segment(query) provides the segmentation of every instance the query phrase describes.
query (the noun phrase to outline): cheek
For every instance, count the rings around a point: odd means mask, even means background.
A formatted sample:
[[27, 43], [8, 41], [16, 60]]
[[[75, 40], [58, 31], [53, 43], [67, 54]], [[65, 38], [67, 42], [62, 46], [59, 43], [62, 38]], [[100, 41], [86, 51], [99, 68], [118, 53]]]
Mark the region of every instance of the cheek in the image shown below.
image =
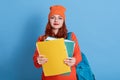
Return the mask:
[[50, 24], [53, 25], [54, 21], [52, 20], [51, 19]]
[[61, 20], [60, 25], [63, 25], [63, 21], [62, 22]]

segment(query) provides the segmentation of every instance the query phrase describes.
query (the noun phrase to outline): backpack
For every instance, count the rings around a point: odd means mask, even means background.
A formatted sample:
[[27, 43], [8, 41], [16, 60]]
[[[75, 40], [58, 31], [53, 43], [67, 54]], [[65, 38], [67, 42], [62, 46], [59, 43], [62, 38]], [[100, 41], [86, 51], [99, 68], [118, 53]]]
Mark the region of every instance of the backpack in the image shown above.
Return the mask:
[[[91, 70], [90, 66], [88, 62], [87, 58], [83, 52], [81, 52], [82, 60], [80, 63], [79, 62], [76, 68], [77, 80], [95, 80], [95, 77], [92, 71]], [[67, 32], [67, 39], [70, 40], [71, 40], [71, 33], [73, 32], [69, 32], [68, 34]]]

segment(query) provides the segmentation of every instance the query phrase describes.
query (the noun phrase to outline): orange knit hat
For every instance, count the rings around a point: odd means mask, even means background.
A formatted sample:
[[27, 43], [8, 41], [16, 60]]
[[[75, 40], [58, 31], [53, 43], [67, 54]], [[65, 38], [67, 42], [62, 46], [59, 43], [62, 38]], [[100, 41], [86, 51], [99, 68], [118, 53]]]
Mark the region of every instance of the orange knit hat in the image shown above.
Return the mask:
[[64, 20], [65, 18], [65, 14], [64, 14], [66, 10], [66, 8], [60, 5], [55, 5], [50, 7], [50, 12], [48, 17], [50, 20], [50, 17], [56, 14], [57, 14], [63, 17]]

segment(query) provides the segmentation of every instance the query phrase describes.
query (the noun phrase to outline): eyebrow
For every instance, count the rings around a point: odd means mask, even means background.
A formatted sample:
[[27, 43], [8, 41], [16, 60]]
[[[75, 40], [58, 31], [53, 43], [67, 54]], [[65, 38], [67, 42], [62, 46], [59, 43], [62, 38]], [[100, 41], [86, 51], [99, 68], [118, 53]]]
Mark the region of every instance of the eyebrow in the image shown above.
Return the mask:
[[60, 15], [58, 15], [58, 17], [63, 17]]
[[[59, 18], [63, 18], [63, 17], [59, 15], [60, 16], [56, 16]], [[53, 15], [53, 16], [50, 17], [57, 17]]]

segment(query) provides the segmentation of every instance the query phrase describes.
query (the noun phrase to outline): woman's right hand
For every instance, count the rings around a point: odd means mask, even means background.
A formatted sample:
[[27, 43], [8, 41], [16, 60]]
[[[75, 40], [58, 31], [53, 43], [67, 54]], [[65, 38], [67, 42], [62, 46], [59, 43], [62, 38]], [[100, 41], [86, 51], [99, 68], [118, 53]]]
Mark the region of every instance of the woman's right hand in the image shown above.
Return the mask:
[[38, 64], [42, 65], [40, 64], [45, 64], [48, 60], [48, 58], [45, 58], [44, 55], [39, 55], [37, 58], [37, 59]]

